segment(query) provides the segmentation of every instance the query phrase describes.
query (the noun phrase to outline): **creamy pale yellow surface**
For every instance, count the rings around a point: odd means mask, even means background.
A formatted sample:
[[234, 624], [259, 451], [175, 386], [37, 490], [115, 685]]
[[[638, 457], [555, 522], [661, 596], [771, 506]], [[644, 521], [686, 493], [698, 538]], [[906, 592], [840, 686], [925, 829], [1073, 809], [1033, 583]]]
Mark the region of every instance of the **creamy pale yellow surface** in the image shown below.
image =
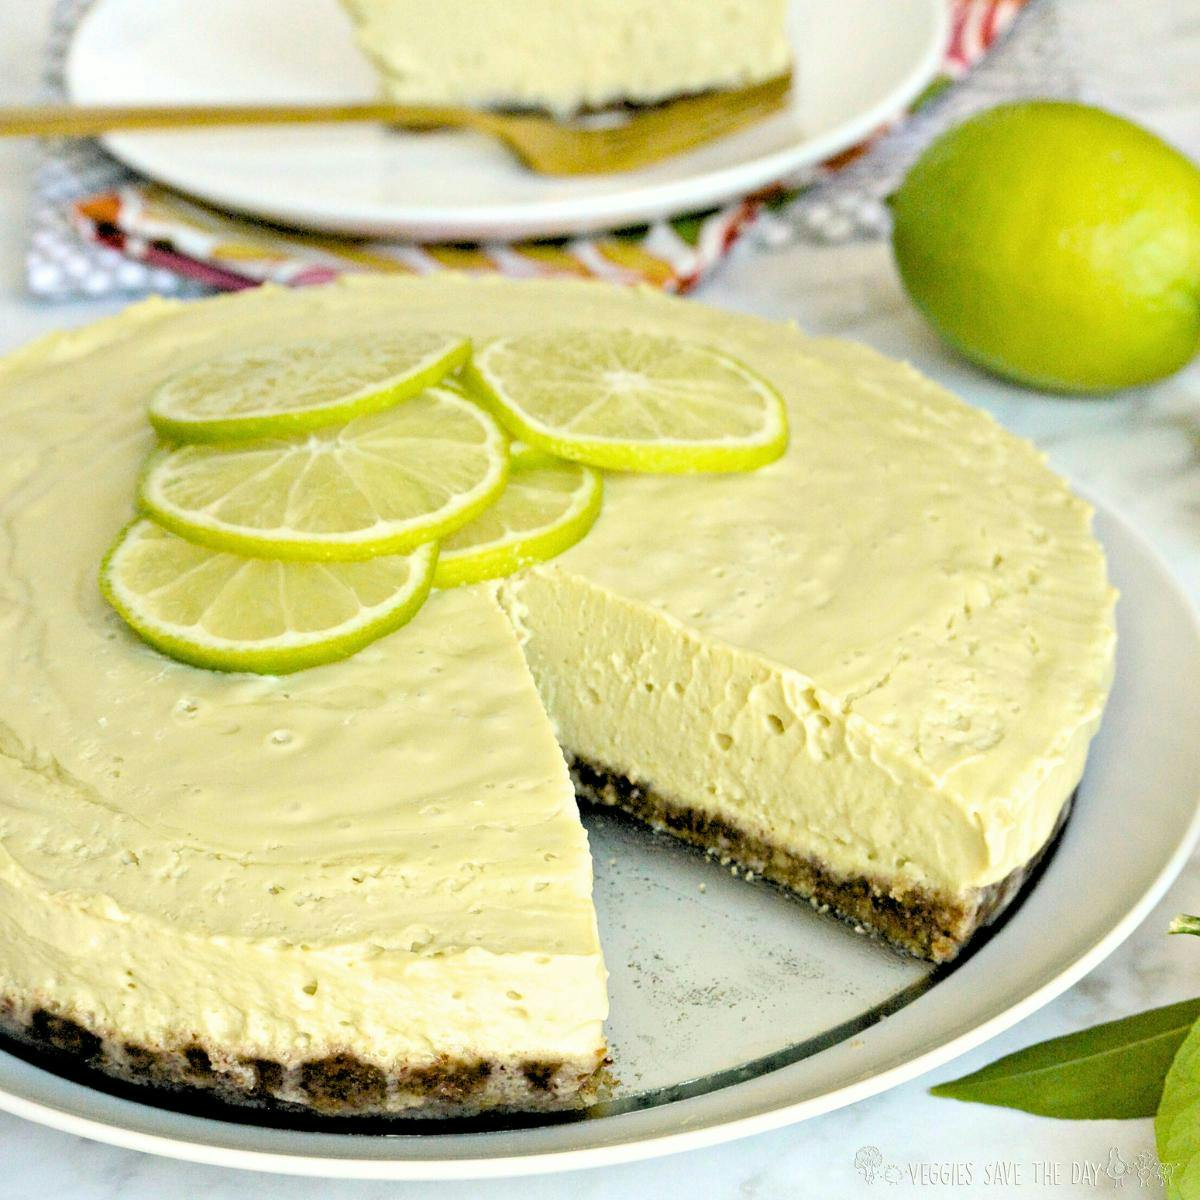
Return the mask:
[[[147, 302], [106, 323], [38, 343], [0, 367], [0, 851], [0, 975], [22, 995], [50, 997], [128, 1035], [167, 1040], [186, 1035], [290, 1061], [345, 1047], [375, 1061], [447, 1051], [596, 1057], [605, 1003], [585, 841], [559, 751], [519, 651], [522, 644], [564, 748], [816, 856], [837, 872], [878, 874], [956, 894], [1000, 879], [1040, 847], [1077, 779], [1106, 695], [1113, 655], [1112, 596], [1086, 507], [1045, 467], [1036, 451], [909, 369], [856, 346], [808, 339], [789, 327], [594, 283], [510, 283], [441, 277], [429, 280], [356, 278], [323, 289], [261, 290], [201, 303]], [[168, 661], [140, 643], [98, 597], [98, 558], [129, 513], [135, 475], [150, 442], [142, 405], [164, 373], [245, 346], [399, 326], [462, 331], [478, 339], [564, 325], [658, 331], [698, 339], [738, 356], [773, 382], [788, 401], [792, 441], [784, 459], [754, 474], [722, 477], [609, 477], [604, 510], [589, 537], [561, 558], [500, 586], [437, 594], [410, 625], [346, 662], [279, 679], [212, 674]]]
[[782, 74], [789, 69], [791, 51], [785, 28], [788, 0], [459, 0], [342, 0], [356, 22], [358, 43], [379, 69], [386, 94], [401, 103], [536, 107], [564, 114], [625, 101], [647, 103], [682, 94], [743, 86]]

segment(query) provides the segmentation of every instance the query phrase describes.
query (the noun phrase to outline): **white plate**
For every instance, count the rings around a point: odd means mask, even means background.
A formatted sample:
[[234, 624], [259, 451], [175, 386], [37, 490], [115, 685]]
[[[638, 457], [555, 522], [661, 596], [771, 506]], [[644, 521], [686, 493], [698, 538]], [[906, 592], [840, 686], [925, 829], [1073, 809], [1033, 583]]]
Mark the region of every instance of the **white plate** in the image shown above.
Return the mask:
[[334, 1176], [421, 1179], [514, 1175], [628, 1161], [726, 1141], [805, 1119], [893, 1087], [983, 1042], [1044, 1004], [1092, 969], [1134, 929], [1182, 867], [1196, 838], [1200, 772], [1200, 632], [1189, 604], [1149, 548], [1111, 513], [1101, 511], [1097, 526], [1123, 597], [1118, 612], [1120, 635], [1115, 689], [1070, 821], [1045, 870], [1014, 911], [957, 966], [937, 970], [897, 955], [767, 886], [747, 884], [709, 860], [612, 818], [589, 816], [597, 878], [597, 906], [612, 979], [611, 1035], [620, 1087], [611, 1105], [562, 1122], [533, 1118], [501, 1124], [358, 1123], [351, 1134], [273, 1127], [146, 1105], [135, 1089], [91, 1088], [0, 1050], [0, 1108], [89, 1138], [170, 1156], [261, 1170]]
[[[797, 85], [791, 109], [748, 130], [641, 172], [583, 178], [545, 178], [526, 172], [493, 142], [469, 133], [399, 134], [368, 125], [110, 136], [104, 144], [136, 171], [216, 205], [291, 225], [359, 235], [435, 240], [478, 240], [557, 235], [641, 222], [667, 215], [704, 209], [768, 184], [851, 146], [903, 109], [934, 76], [947, 41], [947, 0], [792, 0]], [[353, 45], [348, 19], [332, 0], [97, 0], [74, 37], [66, 72], [69, 94], [79, 104], [357, 100], [373, 96], [374, 73]]]

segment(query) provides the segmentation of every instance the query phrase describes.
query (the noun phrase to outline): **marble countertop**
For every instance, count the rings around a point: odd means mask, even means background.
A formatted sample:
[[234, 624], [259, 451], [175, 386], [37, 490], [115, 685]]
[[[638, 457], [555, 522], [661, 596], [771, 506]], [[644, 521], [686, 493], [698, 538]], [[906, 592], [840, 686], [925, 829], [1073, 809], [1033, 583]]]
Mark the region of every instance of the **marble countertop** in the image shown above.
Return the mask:
[[[1200, 993], [1200, 958], [1191, 942], [1162, 936], [1171, 914], [1200, 910], [1200, 860], [1193, 860], [1163, 902], [1121, 949], [1072, 990], [1002, 1036], [940, 1071], [871, 1100], [789, 1129], [707, 1150], [641, 1164], [525, 1180], [437, 1185], [350, 1183], [273, 1177], [181, 1163], [92, 1143], [0, 1114], [0, 1200], [154, 1200], [177, 1196], [397, 1200], [427, 1194], [450, 1200], [531, 1200], [562, 1195], [586, 1198], [699, 1195], [709, 1200], [771, 1200], [810, 1195], [836, 1200], [880, 1190], [892, 1194], [998, 1197], [1078, 1197], [1118, 1186], [1095, 1168], [1116, 1148], [1126, 1160], [1154, 1146], [1150, 1121], [1066, 1123], [932, 1099], [926, 1089], [1034, 1041]], [[1120, 511], [1155, 544], [1192, 597], [1200, 596], [1200, 362], [1163, 384], [1104, 401], [1066, 400], [1022, 391], [981, 375], [948, 354], [914, 312], [898, 286], [884, 244], [833, 247], [794, 246], [768, 251], [744, 245], [700, 294], [706, 302], [796, 321], [815, 332], [853, 337], [915, 365], [1045, 448], [1054, 466]], [[1087, 95], [1140, 120], [1200, 158], [1200, 0], [1105, 0], [1056, 0]], [[25, 144], [0, 144], [0, 353], [56, 328], [84, 323], [120, 307], [113, 302], [40, 307], [25, 298], [22, 279], [23, 221], [33, 151]], [[0, 103], [30, 100], [50, 0], [0, 0]], [[855, 1151], [874, 1144], [894, 1163], [947, 1167], [943, 1175], [867, 1188], [853, 1167]], [[1152, 1196], [1156, 1191], [1133, 1180], [1122, 1193]]]

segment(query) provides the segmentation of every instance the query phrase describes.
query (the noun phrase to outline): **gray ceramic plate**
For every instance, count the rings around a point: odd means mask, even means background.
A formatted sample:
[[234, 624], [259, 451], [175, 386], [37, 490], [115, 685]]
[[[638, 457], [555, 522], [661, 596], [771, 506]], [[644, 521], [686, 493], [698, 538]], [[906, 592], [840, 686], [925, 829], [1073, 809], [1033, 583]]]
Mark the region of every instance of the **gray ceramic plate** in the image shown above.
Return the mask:
[[0, 1108], [90, 1138], [166, 1155], [270, 1171], [372, 1178], [457, 1178], [520, 1174], [632, 1160], [720, 1142], [811, 1117], [896, 1085], [979, 1044], [1053, 998], [1098, 964], [1131, 932], [1179, 871], [1195, 840], [1200, 779], [1200, 640], [1192, 608], [1148, 547], [1112, 513], [1101, 512], [1096, 523], [1120, 590], [1118, 667], [1113, 696], [1066, 831], [1021, 903], [957, 965], [937, 970], [899, 956], [762, 884], [748, 884], [710, 860], [608, 816], [589, 815], [601, 929], [612, 977], [611, 1038], [620, 1085], [610, 1103], [574, 1118], [448, 1125], [359, 1123], [342, 1132], [232, 1120], [215, 1110], [173, 1110], [145, 1103], [143, 1094], [93, 1086], [0, 1051]]

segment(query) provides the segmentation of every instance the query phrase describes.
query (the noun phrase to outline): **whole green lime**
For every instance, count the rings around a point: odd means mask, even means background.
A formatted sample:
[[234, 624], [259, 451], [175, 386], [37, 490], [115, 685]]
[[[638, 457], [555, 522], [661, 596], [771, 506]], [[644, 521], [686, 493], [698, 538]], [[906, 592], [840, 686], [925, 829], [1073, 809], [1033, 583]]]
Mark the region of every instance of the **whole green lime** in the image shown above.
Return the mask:
[[909, 295], [944, 338], [966, 356], [998, 374], [1041, 388], [1073, 392], [1105, 392], [1162, 378], [1189, 362], [1200, 345], [1200, 169], [1156, 136], [1111, 113], [1075, 103], [1037, 101], [1005, 105], [976, 116], [934, 142], [912, 168], [893, 200], [895, 260]]

